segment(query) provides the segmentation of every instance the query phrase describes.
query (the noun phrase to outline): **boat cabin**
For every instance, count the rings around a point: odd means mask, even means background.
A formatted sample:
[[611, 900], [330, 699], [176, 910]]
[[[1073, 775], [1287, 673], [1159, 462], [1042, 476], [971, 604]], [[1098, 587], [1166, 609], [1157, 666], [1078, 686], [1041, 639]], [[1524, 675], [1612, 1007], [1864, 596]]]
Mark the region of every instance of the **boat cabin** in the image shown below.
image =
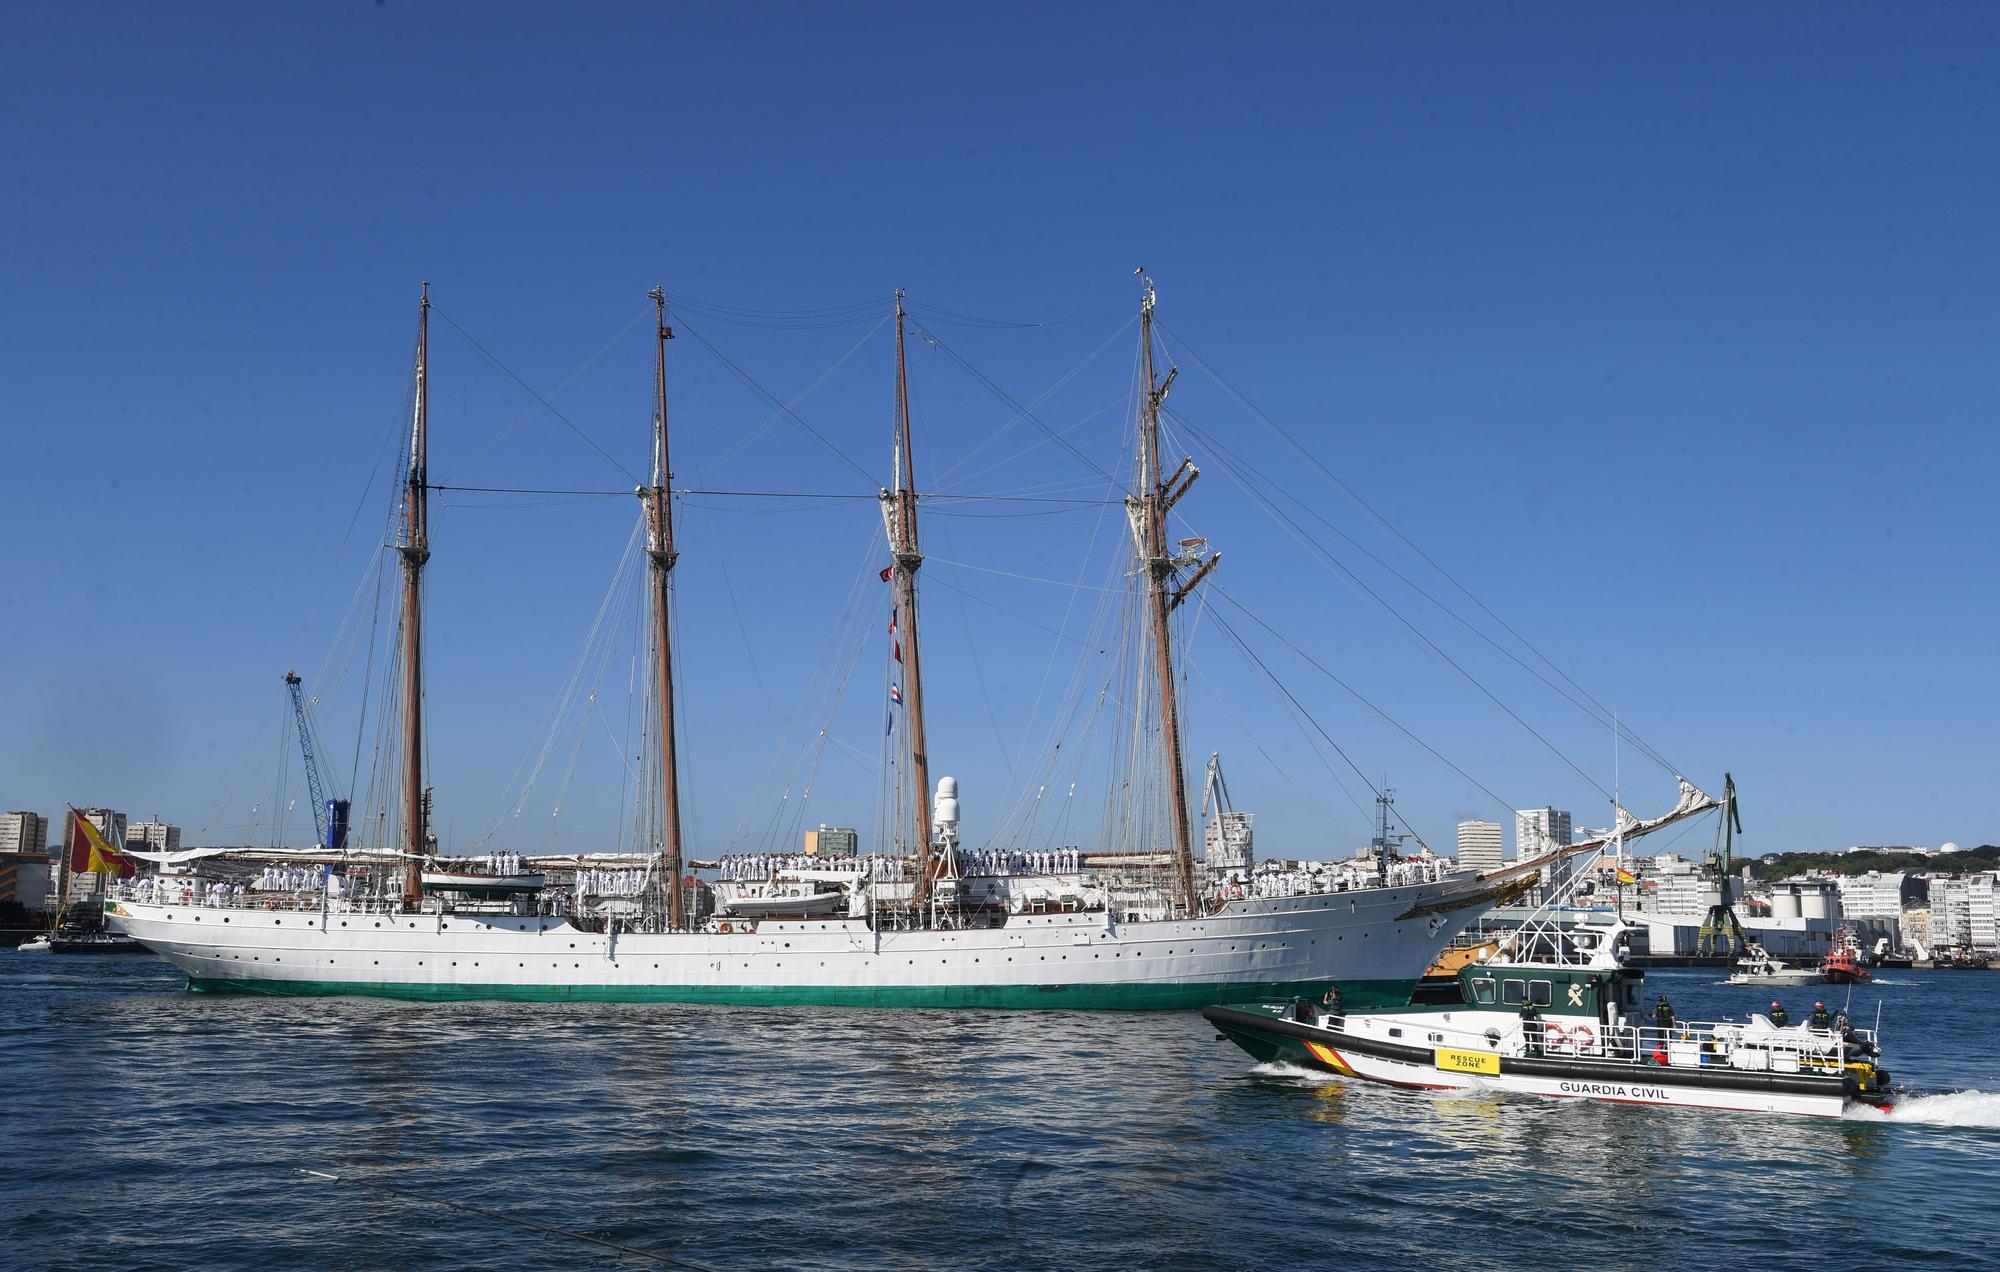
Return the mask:
[[1518, 1011], [1528, 1004], [1548, 1015], [1583, 1017], [1608, 1022], [1617, 1014], [1636, 1014], [1640, 1009], [1640, 972], [1619, 969], [1558, 967], [1539, 964], [1479, 963], [1462, 968], [1458, 974], [1464, 1005], [1478, 1009]]

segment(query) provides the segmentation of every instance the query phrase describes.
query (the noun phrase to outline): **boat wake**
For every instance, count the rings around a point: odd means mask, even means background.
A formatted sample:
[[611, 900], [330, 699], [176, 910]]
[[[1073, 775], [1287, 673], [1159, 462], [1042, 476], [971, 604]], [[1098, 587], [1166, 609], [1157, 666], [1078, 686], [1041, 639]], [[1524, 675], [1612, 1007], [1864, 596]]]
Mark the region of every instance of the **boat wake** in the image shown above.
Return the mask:
[[1850, 1120], [1874, 1122], [1909, 1123], [1956, 1127], [2000, 1129], [2000, 1093], [1969, 1091], [1909, 1097], [1896, 1101], [1890, 1110], [1885, 1111], [1863, 1106], [1850, 1110], [1847, 1115]]
[[1273, 1078], [1296, 1083], [1316, 1086], [1341, 1080], [1336, 1074], [1283, 1061], [1257, 1063], [1248, 1072], [1253, 1076], [1263, 1078]]

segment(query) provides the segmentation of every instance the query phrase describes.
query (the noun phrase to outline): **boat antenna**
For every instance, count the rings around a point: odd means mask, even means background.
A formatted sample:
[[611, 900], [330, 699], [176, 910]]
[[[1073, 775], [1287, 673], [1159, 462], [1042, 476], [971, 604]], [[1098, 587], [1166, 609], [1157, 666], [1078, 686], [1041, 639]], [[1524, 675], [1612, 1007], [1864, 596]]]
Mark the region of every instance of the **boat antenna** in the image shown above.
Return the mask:
[[662, 814], [660, 854], [667, 878], [667, 923], [671, 930], [685, 926], [683, 889], [681, 883], [683, 853], [677, 769], [671, 612], [671, 573], [677, 560], [672, 529], [666, 391], [666, 343], [675, 337], [666, 320], [666, 295], [657, 284], [649, 293], [656, 309], [655, 407], [653, 417], [652, 485], [637, 490], [647, 516], [649, 570], [652, 582], [651, 603], [661, 772]]
[[427, 802], [423, 776], [422, 572], [430, 554], [427, 536], [427, 369], [428, 281], [422, 283], [419, 334], [414, 371], [415, 386], [409, 464], [404, 499], [404, 537], [399, 549], [403, 565], [401, 653], [403, 694], [403, 838], [405, 902], [414, 910], [421, 898], [421, 867], [427, 851]]
[[909, 901], [910, 913], [919, 914], [927, 904], [940, 865], [932, 846], [932, 828], [917, 606], [916, 576], [923, 560], [919, 545], [906, 366], [904, 290], [895, 290], [896, 358], [895, 488], [880, 491], [893, 560], [891, 567], [903, 680], [900, 690], [910, 756], [909, 782], [912, 792], [918, 868]]
[[[1160, 450], [1159, 414], [1178, 369], [1172, 366], [1163, 380], [1156, 381], [1153, 353], [1153, 315], [1156, 299], [1155, 285], [1142, 267], [1135, 272], [1143, 281], [1141, 312], [1141, 373], [1145, 384], [1138, 428], [1136, 493], [1126, 500], [1137, 555], [1146, 576], [1159, 700], [1159, 724], [1170, 819], [1170, 846], [1183, 913], [1192, 916], [1201, 911], [1195, 874], [1185, 769], [1172, 652], [1171, 615], [1221, 560], [1220, 552], [1202, 557], [1199, 543], [1190, 542], [1181, 553], [1170, 552], [1167, 540], [1167, 514], [1197, 479], [1199, 471], [1189, 459], [1163, 480]], [[1192, 575], [1182, 582], [1177, 571], [1198, 564]]]

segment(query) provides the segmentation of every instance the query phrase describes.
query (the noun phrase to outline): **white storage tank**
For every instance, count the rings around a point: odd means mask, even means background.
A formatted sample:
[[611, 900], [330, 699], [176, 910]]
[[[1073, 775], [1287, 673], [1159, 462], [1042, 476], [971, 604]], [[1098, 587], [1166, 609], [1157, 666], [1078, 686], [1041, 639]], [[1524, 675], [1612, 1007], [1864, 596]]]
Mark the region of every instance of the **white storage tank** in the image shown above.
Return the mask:
[[1786, 920], [1796, 920], [1802, 918], [1802, 909], [1798, 886], [1794, 884], [1781, 884], [1774, 887], [1772, 897], [1772, 918], [1779, 921]]
[[1825, 883], [1800, 885], [1801, 917], [1810, 920], [1814, 919], [1827, 920], [1836, 917], [1832, 886]]

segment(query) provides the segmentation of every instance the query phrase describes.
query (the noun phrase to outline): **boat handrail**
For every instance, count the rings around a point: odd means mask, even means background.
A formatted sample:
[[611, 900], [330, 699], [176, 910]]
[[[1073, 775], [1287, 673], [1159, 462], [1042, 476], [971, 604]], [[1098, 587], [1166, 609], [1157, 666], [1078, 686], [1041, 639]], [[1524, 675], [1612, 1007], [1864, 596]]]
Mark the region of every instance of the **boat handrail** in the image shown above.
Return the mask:
[[[214, 910], [282, 912], [325, 912], [331, 914], [411, 914], [402, 896], [331, 896], [319, 889], [246, 889], [240, 896], [232, 890], [225, 895], [191, 883], [177, 886], [142, 889], [129, 884], [114, 885], [105, 891], [106, 899]], [[430, 913], [437, 907], [436, 898], [427, 898], [419, 912]], [[480, 912], [476, 906], [461, 903], [456, 909], [468, 913]], [[562, 913], [543, 912], [544, 917], [565, 917]]]
[[[1502, 1055], [1584, 1059], [1642, 1067], [1649, 1064], [1688, 1067], [1839, 1071], [1852, 1057], [1870, 1055], [1878, 1043], [1874, 1029], [1851, 1028], [1852, 1045], [1840, 1030], [1814, 1028], [1808, 1024], [1780, 1027], [1757, 1015], [1751, 1021], [1679, 1022], [1664, 1028], [1650, 1023], [1605, 1025], [1593, 1018], [1555, 1015], [1514, 1023], [1494, 1036], [1494, 1026], [1466, 1027], [1420, 1016], [1340, 1017], [1323, 1019], [1322, 1027], [1354, 1036], [1389, 1035], [1401, 1043], [1454, 1049], [1493, 1050]], [[1378, 1019], [1381, 1029], [1359, 1030], [1351, 1027], [1356, 1020]]]

